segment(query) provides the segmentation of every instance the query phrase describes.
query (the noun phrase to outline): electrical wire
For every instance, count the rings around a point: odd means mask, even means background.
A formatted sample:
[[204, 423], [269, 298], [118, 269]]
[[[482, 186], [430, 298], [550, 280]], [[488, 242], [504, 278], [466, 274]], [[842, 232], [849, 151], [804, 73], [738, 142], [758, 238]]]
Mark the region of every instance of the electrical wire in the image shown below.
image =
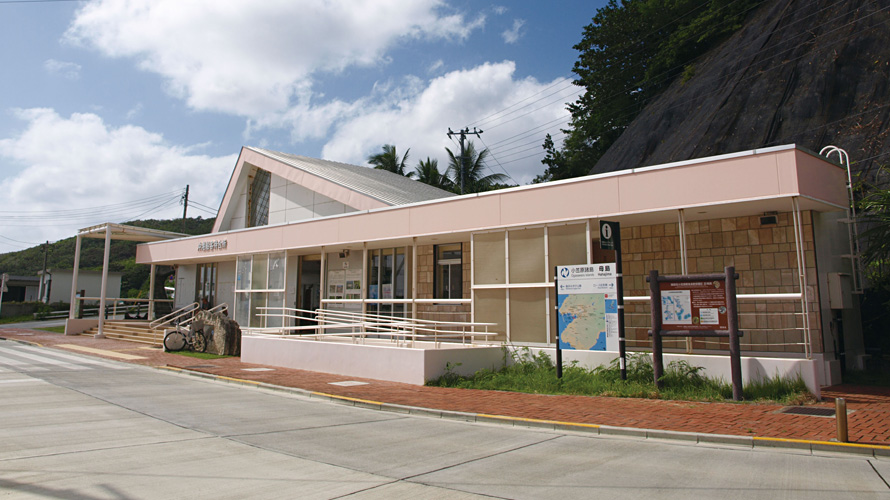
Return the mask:
[[[705, 56], [706, 52], [695, 57], [681, 63], [660, 73], [653, 76], [646, 86], [640, 87], [641, 90], [655, 85], [659, 85], [665, 82], [669, 78], [674, 78], [674, 72], [678, 69], [684, 67], [698, 59]], [[801, 19], [790, 23], [789, 26], [799, 23], [805, 22], [809, 19], [843, 2], [843, 0], [836, 3], [818, 10], [818, 11], [808, 15]], [[691, 11], [690, 11], [685, 14], [666, 24], [661, 28], [654, 30], [639, 40], [641, 40], [656, 32], [660, 31], [664, 27], [688, 15]], [[604, 98], [607, 99], [624, 94], [632, 90], [629, 86], [628, 88], [622, 89]], [[567, 112], [564, 116], [550, 122], [560, 121], [567, 124], [571, 119], [571, 113]], [[636, 108], [643, 106], [651, 100], [651, 99], [641, 103], [636, 103], [624, 109]], [[818, 26], [820, 27], [832, 23], [841, 16], [838, 16]], [[542, 125], [528, 131], [516, 135], [526, 135], [532, 133], [531, 131], [542, 127]], [[748, 11], [760, 6], [763, 2], [749, 6]], [[754, 54], [753, 57], [769, 49], [765, 47]], [[759, 40], [755, 40], [744, 46], [746, 47], [754, 43], [761, 43]], [[690, 32], [687, 37], [695, 36], [698, 32]], [[642, 61], [630, 66], [633, 67], [643, 64]], [[620, 118], [626, 118], [633, 115], [628, 113]], [[491, 145], [494, 147], [502, 141], [497, 141]], [[846, 24], [846, 26], [859, 21], [860, 20], [856, 20]], [[527, 142], [523, 145], [525, 146], [533, 144], [533, 142]], [[722, 9], [727, 7], [732, 4], [728, 4], [720, 9]], [[488, 127], [490, 129], [498, 125], [493, 125]], [[489, 115], [489, 117], [499, 113], [494, 113]], [[538, 102], [544, 98], [533, 101]], [[729, 21], [723, 21], [724, 24]], [[543, 93], [542, 91], [537, 94]], [[628, 59], [631, 59], [629, 55]], [[547, 88], [553, 88], [551, 86]], [[528, 158], [527, 156], [522, 158]], [[784, 27], [787, 29], [788, 26]], [[509, 107], [504, 109], [509, 109]], [[815, 28], [811, 28], [811, 30]]]
[[[515, 184], [519, 184], [501, 164], [501, 162], [497, 159], [488, 146], [480, 136], [479, 138], [482, 143], [485, 147], [485, 148], [489, 150], [489, 155], [498, 165], [504, 172], [509, 179]], [[494, 170], [483, 161], [489, 169], [494, 172]]]

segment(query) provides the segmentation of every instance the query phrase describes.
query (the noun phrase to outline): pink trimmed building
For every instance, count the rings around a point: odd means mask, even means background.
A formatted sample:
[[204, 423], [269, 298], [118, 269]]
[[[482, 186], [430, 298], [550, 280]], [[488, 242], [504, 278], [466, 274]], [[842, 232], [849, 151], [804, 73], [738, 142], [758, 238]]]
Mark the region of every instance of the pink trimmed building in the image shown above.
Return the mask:
[[[331, 308], [375, 314], [494, 323], [498, 342], [552, 351], [555, 340], [553, 266], [615, 261], [614, 253], [598, 249], [598, 220], [620, 221], [623, 251], [628, 349], [648, 350], [648, 274], [654, 268], [662, 274], [717, 273], [732, 265], [740, 275], [738, 290], [747, 377], [797, 371], [815, 387], [839, 382], [842, 351], [847, 367], [860, 367], [865, 356], [860, 327], [855, 270], [849, 258], [847, 173], [841, 166], [806, 150], [790, 145], [477, 194], [457, 196], [388, 172], [247, 147], [243, 148], [220, 206], [212, 234], [141, 244], [137, 251], [137, 263], [176, 266], [175, 307], [206, 299], [212, 304], [228, 303], [233, 318], [246, 329], [285, 327], [296, 321], [261, 315], [262, 307]], [[665, 343], [666, 351], [693, 361], [720, 375], [727, 345], [717, 339], [681, 339]], [[244, 337], [242, 352], [253, 361], [274, 364], [276, 347]], [[582, 363], [597, 364], [614, 358], [614, 353], [574, 353]]]

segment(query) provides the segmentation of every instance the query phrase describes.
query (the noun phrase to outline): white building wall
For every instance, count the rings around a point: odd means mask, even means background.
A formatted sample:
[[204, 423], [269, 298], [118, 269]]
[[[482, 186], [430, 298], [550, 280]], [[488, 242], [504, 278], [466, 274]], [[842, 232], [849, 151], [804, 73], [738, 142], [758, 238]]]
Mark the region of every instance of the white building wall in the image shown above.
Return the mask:
[[238, 195], [235, 201], [235, 206], [231, 220], [228, 229], [233, 230], [247, 228], [247, 194], [245, 189], [241, 194]]
[[269, 224], [274, 224], [305, 220], [321, 217], [357, 211], [356, 209], [282, 178], [273, 174], [271, 180], [270, 193]]
[[[50, 303], [61, 302], [68, 303], [70, 299], [72, 280], [72, 270], [51, 270], [51, 276], [49, 286], [50, 290], [49, 299]], [[101, 283], [102, 275], [101, 271], [95, 271], [79, 270], [77, 291], [84, 290], [86, 297], [99, 297], [101, 290]], [[122, 274], [117, 272], [108, 272], [107, 298], [121, 298], [121, 280]], [[35, 297], [37, 292], [35, 287]]]

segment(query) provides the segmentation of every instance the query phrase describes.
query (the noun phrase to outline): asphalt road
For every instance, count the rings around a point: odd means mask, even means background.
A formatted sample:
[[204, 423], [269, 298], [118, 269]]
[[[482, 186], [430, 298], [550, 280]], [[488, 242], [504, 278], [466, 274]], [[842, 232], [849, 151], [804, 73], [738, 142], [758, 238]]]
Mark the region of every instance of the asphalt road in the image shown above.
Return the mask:
[[156, 498], [387, 498], [724, 498], [890, 498], [890, 460], [807, 455], [788, 450], [769, 451], [545, 431], [422, 417], [345, 406], [285, 393], [233, 385], [0, 340], [0, 498], [129, 499]]

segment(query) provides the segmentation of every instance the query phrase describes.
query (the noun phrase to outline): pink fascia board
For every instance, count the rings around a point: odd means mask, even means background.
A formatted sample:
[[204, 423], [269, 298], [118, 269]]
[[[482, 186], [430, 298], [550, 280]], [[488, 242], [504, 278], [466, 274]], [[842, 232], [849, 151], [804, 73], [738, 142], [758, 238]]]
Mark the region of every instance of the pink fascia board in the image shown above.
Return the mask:
[[268, 227], [250, 229], [138, 246], [137, 263], [202, 259], [196, 250], [200, 238], [227, 238], [230, 244], [226, 250], [216, 253], [219, 257], [283, 249], [310, 248], [329, 245], [494, 229], [568, 220], [637, 213], [670, 211], [679, 208], [709, 205], [728, 205], [748, 201], [803, 196], [840, 207], [845, 205], [844, 169], [800, 150], [790, 149], [707, 161], [581, 178], [573, 180], [439, 200]]
[[847, 176], [845, 168], [827, 161], [801, 150], [794, 150], [795, 159], [798, 166], [796, 170], [798, 187], [801, 195], [845, 208], [849, 206], [849, 196], [846, 188]]
[[630, 175], [619, 177], [620, 212], [631, 213], [716, 204], [724, 204], [748, 200], [765, 199], [799, 194], [796, 179], [797, 166], [794, 162], [794, 149], [767, 154], [751, 155], [660, 169], [642, 169]]
[[453, 198], [448, 198], [432, 203], [427, 203], [410, 207], [410, 217], [408, 231], [409, 235], [422, 235], [498, 227], [501, 223], [500, 197], [496, 195], [482, 196], [471, 195]]
[[619, 210], [619, 175], [581, 180], [577, 182], [558, 185], [543, 185], [538, 189], [504, 193], [500, 197], [500, 225], [508, 226], [596, 216], [603, 214], [616, 214]]

